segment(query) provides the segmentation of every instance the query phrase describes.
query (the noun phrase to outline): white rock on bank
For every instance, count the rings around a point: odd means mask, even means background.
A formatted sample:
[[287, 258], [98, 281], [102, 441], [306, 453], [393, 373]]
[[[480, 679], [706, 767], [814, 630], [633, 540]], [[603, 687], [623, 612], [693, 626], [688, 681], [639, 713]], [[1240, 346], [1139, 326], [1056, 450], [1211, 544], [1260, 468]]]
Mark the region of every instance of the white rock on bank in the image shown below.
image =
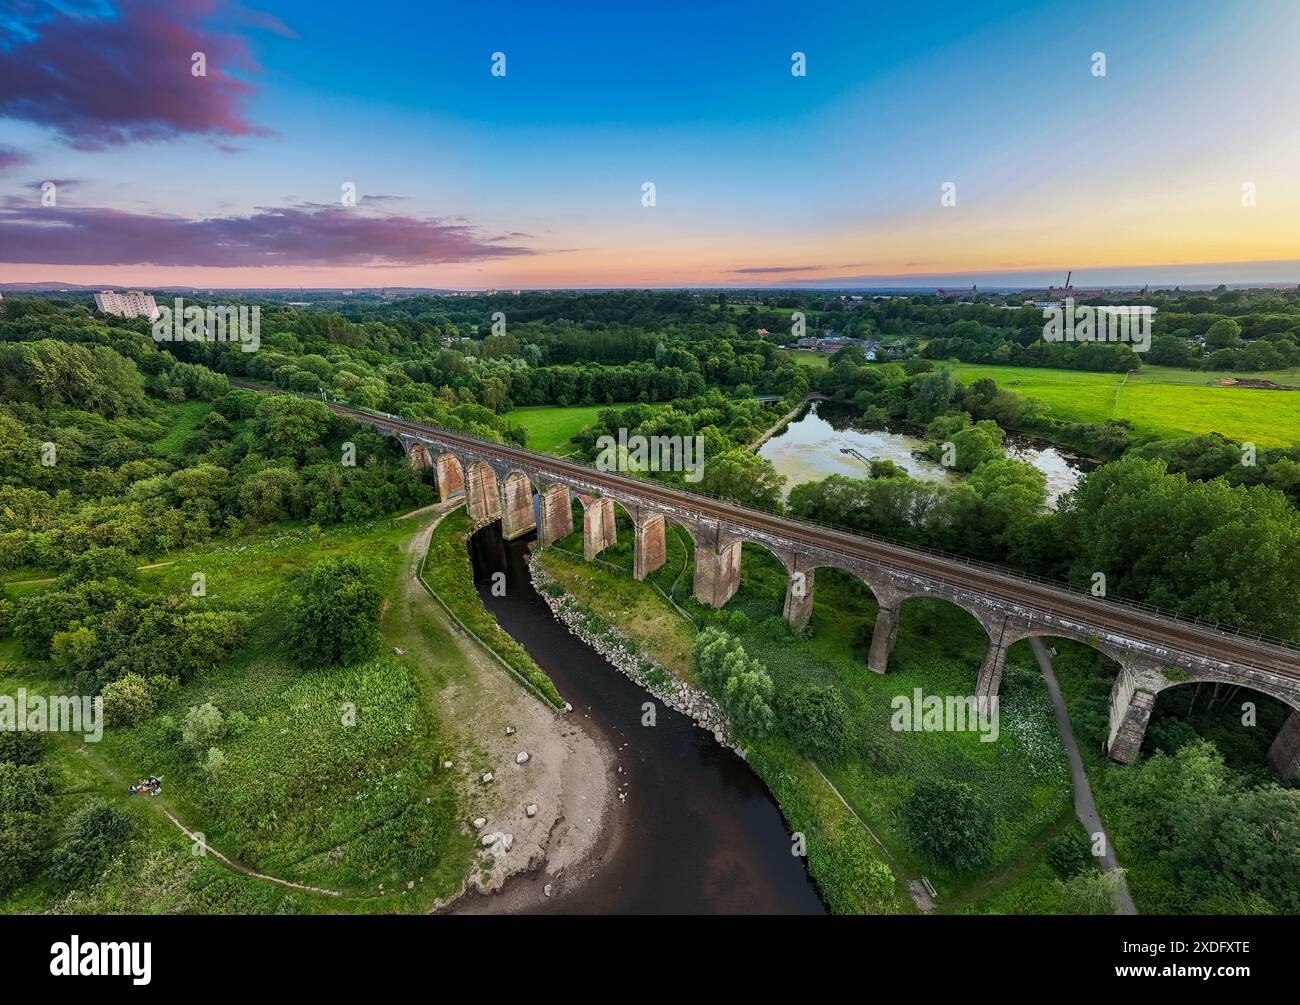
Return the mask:
[[517, 754], [516, 761], [517, 764], [523, 764], [529, 760], [529, 753], [521, 751]]
[[526, 815], [530, 818], [535, 816], [538, 810], [537, 804], [529, 804], [526, 808]]

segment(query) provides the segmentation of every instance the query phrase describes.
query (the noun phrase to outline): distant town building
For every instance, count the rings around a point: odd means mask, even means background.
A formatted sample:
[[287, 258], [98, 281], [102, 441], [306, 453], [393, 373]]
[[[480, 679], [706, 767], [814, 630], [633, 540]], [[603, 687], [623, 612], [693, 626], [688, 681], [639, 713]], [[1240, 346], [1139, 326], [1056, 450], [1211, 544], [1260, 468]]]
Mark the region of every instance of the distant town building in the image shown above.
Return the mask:
[[1058, 301], [1065, 298], [1072, 298], [1076, 300], [1099, 297], [1108, 294], [1108, 290], [1100, 288], [1092, 289], [1084, 289], [1076, 288], [1071, 285], [1060, 287], [1049, 287], [1045, 289], [1027, 289], [1022, 292], [1025, 296], [1043, 300]]
[[845, 336], [837, 336], [832, 333], [822, 337], [811, 336], [802, 338], [796, 341], [794, 348], [822, 352], [833, 353], [848, 346], [856, 345], [868, 348], [874, 344], [869, 340]]
[[978, 295], [977, 287], [973, 285], [969, 290], [965, 289], [950, 289], [938, 288], [935, 295], [940, 299], [946, 299], [955, 297], [960, 298], [974, 300]]
[[93, 295], [97, 309], [104, 313], [126, 318], [147, 317], [152, 320], [157, 318], [159, 312], [153, 295], [138, 291], [119, 292], [109, 291], [102, 291]]

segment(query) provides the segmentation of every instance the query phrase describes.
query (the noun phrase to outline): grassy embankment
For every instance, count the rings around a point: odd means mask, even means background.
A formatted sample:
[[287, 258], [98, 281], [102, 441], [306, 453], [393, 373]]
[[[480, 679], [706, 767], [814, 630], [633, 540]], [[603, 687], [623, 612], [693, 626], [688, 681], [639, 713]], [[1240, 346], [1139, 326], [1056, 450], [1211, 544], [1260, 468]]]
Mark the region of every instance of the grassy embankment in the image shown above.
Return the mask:
[[550, 678], [533, 660], [526, 649], [501, 628], [495, 617], [485, 608], [473, 587], [472, 566], [464, 539], [473, 531], [473, 524], [463, 508], [459, 508], [445, 517], [434, 532], [422, 573], [425, 583], [459, 620], [506, 663], [514, 673], [554, 707], [563, 708], [564, 702]]
[[[779, 625], [786, 576], [776, 558], [746, 545], [740, 591], [725, 611], [750, 654], [764, 662], [780, 691], [799, 681], [835, 683], [848, 699], [858, 737], [854, 752], [840, 764], [818, 766], [891, 852], [899, 880], [927, 875], [939, 891], [938, 909], [1054, 911], [1060, 900], [1052, 873], [1041, 860], [1041, 845], [1071, 819], [1071, 787], [1045, 689], [1025, 646], [1014, 649], [1004, 684], [1000, 741], [984, 744], [975, 733], [900, 733], [890, 730], [891, 699], [919, 687], [927, 694], [970, 694], [983, 649], [984, 632], [967, 614], [940, 602], [910, 601], [905, 606], [890, 674], [884, 677], [866, 670], [864, 645], [876, 612], [873, 598], [847, 576], [819, 571], [809, 639], [795, 639]], [[655, 586], [668, 593], [698, 620], [712, 616], [692, 599], [690, 539], [670, 525], [667, 563], [643, 584], [630, 578], [632, 528], [620, 511], [619, 541], [594, 563], [583, 563], [579, 534], [542, 554], [551, 574], [589, 609], [636, 639], [645, 652], [689, 680], [694, 626], [671, 609]], [[978, 874], [956, 874], [919, 860], [902, 828], [900, 808], [914, 785], [925, 777], [947, 777], [968, 782], [994, 807], [999, 829], [991, 867]], [[750, 759], [779, 800], [794, 828], [865, 838], [868, 856], [884, 857], [808, 761], [779, 736], [757, 746]], [[852, 904], [853, 872], [864, 864], [845, 854], [810, 866], [832, 905]], [[900, 890], [902, 910], [911, 908]]]
[[[431, 693], [459, 671], [438, 626], [422, 625], [416, 631], [385, 610], [383, 653], [402, 646], [406, 656], [381, 655], [364, 664], [329, 671], [295, 666], [287, 606], [294, 575], [330, 554], [364, 555], [377, 562], [390, 589], [402, 567], [402, 547], [419, 522], [384, 519], [338, 531], [284, 526], [189, 554], [175, 555], [176, 564], [140, 573], [143, 590], [175, 596], [189, 590], [192, 572], [204, 572], [210, 599], [247, 609], [254, 619], [248, 642], [213, 673], [190, 682], [156, 715], [132, 728], [109, 730], [98, 745], [60, 734], [46, 738], [46, 760], [55, 773], [60, 823], [96, 795], [130, 811], [138, 825], [136, 835], [92, 884], [64, 898], [41, 876], [14, 892], [4, 910], [254, 913], [340, 911], [423, 911], [458, 889], [474, 860], [473, 840], [463, 833], [456, 779], [436, 769], [453, 745], [435, 712]], [[240, 723], [218, 744], [227, 759], [215, 779], [209, 777], [177, 739], [185, 709], [207, 700]], [[246, 866], [288, 881], [341, 891], [342, 898], [310, 893], [247, 877], [209, 855], [192, 855], [191, 842], [160, 812], [167, 809], [217, 849]], [[24, 685], [43, 693], [66, 693], [66, 685], [20, 657], [12, 640], [4, 640], [4, 692]], [[126, 784], [148, 773], [165, 776], [163, 798], [128, 797]], [[356, 706], [355, 726], [342, 722], [348, 706]]]

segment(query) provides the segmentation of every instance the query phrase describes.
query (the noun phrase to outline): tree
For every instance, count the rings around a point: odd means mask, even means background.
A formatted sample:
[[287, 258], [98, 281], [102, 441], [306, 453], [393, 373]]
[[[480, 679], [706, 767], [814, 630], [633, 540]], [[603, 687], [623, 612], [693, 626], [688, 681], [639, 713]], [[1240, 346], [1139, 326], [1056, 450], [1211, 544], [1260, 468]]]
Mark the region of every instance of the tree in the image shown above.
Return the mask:
[[1190, 820], [1178, 844], [1167, 855], [1175, 874], [1185, 884], [1208, 899], [1214, 897], [1230, 899], [1253, 894], [1268, 902], [1279, 914], [1300, 914], [1300, 790], [1267, 785], [1256, 788], [1226, 792], [1209, 801], [1204, 813]]
[[779, 509], [786, 477], [779, 474], [770, 460], [744, 450], [731, 450], [704, 463], [704, 475], [701, 486], [704, 492], [760, 509]]
[[1241, 325], [1233, 318], [1222, 318], [1211, 325], [1204, 335], [1204, 342], [1206, 349], [1211, 351], [1238, 348], [1244, 343], [1241, 337]]
[[186, 715], [182, 729], [182, 739], [186, 746], [197, 752], [204, 750], [223, 738], [225, 731], [224, 717], [218, 708], [208, 701], [201, 705], [191, 706]]
[[1002, 443], [1005, 435], [998, 425], [990, 420], [982, 420], [973, 426], [952, 434], [951, 441], [955, 449], [955, 468], [960, 471], [971, 472], [984, 462], [1003, 458]]
[[203, 763], [203, 768], [212, 780], [217, 780], [226, 762], [226, 756], [218, 747], [212, 747], [208, 749], [206, 757]]
[[296, 471], [290, 468], [270, 467], [255, 473], [245, 479], [238, 492], [238, 502], [240, 510], [245, 516], [261, 523], [267, 523], [286, 518], [290, 512], [295, 497], [301, 489], [301, 481]]
[[0, 760], [0, 898], [30, 877], [39, 864], [48, 831], [47, 815], [51, 804], [52, 785], [44, 767], [36, 763], [21, 764]]
[[157, 701], [153, 688], [147, 679], [137, 674], [131, 673], [107, 684], [101, 692], [103, 700], [103, 713], [106, 725], [117, 727], [131, 726], [152, 716], [156, 709]]
[[69, 589], [85, 581], [117, 579], [125, 583], [134, 583], [137, 577], [135, 563], [124, 548], [116, 547], [93, 547], [71, 559], [67, 571], [55, 582], [58, 588]]
[[940, 370], [914, 378], [914, 391], [909, 409], [909, 418], [915, 421], [928, 423], [938, 416], [947, 412], [955, 398], [961, 391], [961, 385], [952, 374], [950, 367], [944, 366]]
[[130, 839], [136, 826], [127, 813], [101, 800], [95, 800], [75, 817], [67, 835], [54, 854], [49, 873], [54, 882], [63, 889], [71, 889], [101, 870], [115, 852]]
[[32, 765], [39, 762], [43, 753], [43, 737], [41, 733], [0, 730], [0, 763], [9, 763], [19, 765]]
[[334, 420], [333, 414], [322, 402], [285, 395], [273, 395], [261, 401], [258, 408], [258, 431], [263, 442], [279, 456], [289, 456], [302, 459], [308, 448], [322, 439], [330, 428]]
[[697, 635], [695, 647], [697, 681], [713, 694], [738, 735], [747, 740], [763, 740], [775, 726], [775, 717], [771, 707], [773, 688], [772, 680], [761, 664], [749, 657], [739, 642], [732, 636], [713, 626]]
[[919, 853], [936, 864], [964, 871], [980, 868], [989, 863], [996, 834], [995, 822], [991, 811], [966, 783], [937, 779], [924, 779], [916, 785], [903, 804], [904, 824]]
[[361, 661], [373, 654], [377, 647], [379, 614], [384, 595], [374, 568], [366, 562], [350, 557], [333, 556], [318, 563], [307, 575], [293, 609], [295, 646], [302, 666], [337, 666]]
[[738, 736], [749, 740], [758, 741], [765, 739], [775, 726], [775, 717], [771, 707], [773, 684], [771, 678], [757, 661], [751, 661], [745, 669], [731, 674], [727, 679], [720, 697], [720, 704], [728, 716]]
[[777, 713], [782, 730], [800, 752], [810, 758], [833, 762], [841, 758], [849, 746], [850, 732], [848, 708], [838, 688], [832, 685], [796, 684], [783, 695], [777, 704]]
[[1151, 603], [1179, 614], [1212, 619], [1226, 626], [1294, 638], [1300, 630], [1300, 515], [1284, 493], [1267, 486], [1231, 486], [1222, 479], [1191, 481], [1183, 474], [1167, 474], [1165, 463], [1126, 456], [1088, 473], [1057, 509], [1063, 540], [1071, 550], [1070, 579], [1088, 585], [1097, 570], [1105, 574], [1108, 595]]

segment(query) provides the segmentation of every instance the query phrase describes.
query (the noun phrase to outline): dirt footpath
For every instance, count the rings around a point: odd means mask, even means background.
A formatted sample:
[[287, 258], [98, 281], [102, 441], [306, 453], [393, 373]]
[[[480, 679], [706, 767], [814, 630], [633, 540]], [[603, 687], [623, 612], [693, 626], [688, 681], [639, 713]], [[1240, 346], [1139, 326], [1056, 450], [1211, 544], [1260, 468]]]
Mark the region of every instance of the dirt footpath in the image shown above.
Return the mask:
[[[465, 892], [497, 894], [513, 876], [535, 875], [533, 882], [512, 884], [508, 896], [460, 897], [453, 906], [457, 912], [490, 913], [521, 910], [552, 897], [562, 896], [594, 868], [605, 840], [613, 795], [612, 754], [570, 714], [557, 714], [525, 688], [472, 638], [464, 634], [419, 582], [416, 574], [434, 528], [455, 505], [432, 507], [408, 515], [424, 524], [408, 543], [401, 582], [384, 615], [385, 635], [403, 650], [400, 656], [429, 684], [442, 725], [455, 744], [451, 769], [461, 776], [466, 833], [474, 833], [480, 846], [479, 864], [467, 879]], [[521, 752], [529, 756], [518, 764]]]

